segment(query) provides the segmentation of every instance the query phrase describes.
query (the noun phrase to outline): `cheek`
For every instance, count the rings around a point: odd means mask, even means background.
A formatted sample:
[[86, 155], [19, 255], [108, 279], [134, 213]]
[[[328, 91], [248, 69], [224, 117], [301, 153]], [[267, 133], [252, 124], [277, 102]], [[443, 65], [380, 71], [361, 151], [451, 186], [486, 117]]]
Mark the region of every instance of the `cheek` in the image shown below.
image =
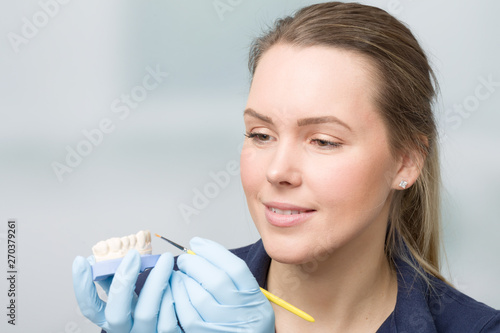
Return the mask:
[[256, 153], [254, 149], [246, 144], [245, 143], [241, 151], [240, 162], [240, 174], [243, 188], [245, 193], [248, 198], [257, 192], [260, 184], [262, 182], [263, 176], [262, 166], [257, 163]]
[[390, 190], [387, 180], [387, 175], [388, 165], [386, 159], [380, 159], [381, 155], [373, 154], [369, 155], [354, 152], [352, 154], [339, 156], [339, 158], [322, 164], [321, 168], [315, 168], [317, 172], [310, 172], [308, 181], [316, 195], [318, 200], [320, 200], [329, 207], [339, 209], [343, 207], [350, 206], [352, 212], [377, 207], [385, 202]]

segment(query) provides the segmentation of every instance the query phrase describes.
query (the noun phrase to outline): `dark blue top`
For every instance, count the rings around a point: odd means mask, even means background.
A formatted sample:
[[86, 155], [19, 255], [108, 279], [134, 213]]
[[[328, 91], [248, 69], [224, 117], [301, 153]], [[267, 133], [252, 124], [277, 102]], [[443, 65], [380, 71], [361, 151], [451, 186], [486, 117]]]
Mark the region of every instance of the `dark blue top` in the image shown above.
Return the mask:
[[[398, 274], [398, 291], [396, 305], [394, 310], [377, 331], [379, 333], [429, 333], [433, 332], [454, 333], [488, 333], [493, 332], [500, 333], [500, 312], [463, 294], [436, 278], [430, 277], [434, 288], [430, 290], [427, 285], [413, 268], [401, 260], [396, 260], [395, 263]], [[253, 244], [230, 251], [244, 260], [261, 287], [266, 288], [267, 276], [271, 261], [265, 250], [261, 240]], [[149, 272], [149, 270], [140, 275], [137, 283], [136, 293], [140, 292]]]

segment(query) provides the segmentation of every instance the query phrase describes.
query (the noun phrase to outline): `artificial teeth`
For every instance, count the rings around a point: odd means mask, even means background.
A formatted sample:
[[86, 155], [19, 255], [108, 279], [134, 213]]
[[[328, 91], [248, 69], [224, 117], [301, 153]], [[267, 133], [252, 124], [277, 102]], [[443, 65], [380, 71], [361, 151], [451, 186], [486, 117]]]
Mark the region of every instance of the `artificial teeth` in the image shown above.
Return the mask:
[[129, 235], [128, 237], [129, 241], [129, 245], [131, 248], [135, 247], [137, 240], [135, 235]]
[[114, 237], [107, 240], [107, 241], [109, 249], [112, 252], [116, 252], [120, 251], [122, 247], [122, 243], [120, 239], [118, 237]]
[[142, 230], [135, 234], [119, 238], [117, 237], [110, 238], [105, 241], [101, 241], [92, 247], [93, 254], [96, 262], [120, 258], [126, 255], [126, 254], [130, 249], [134, 248], [142, 255], [152, 254], [151, 239], [150, 230]]
[[146, 244], [146, 239], [144, 231], [140, 230], [136, 235], [137, 240], [136, 247], [136, 248], [140, 249], [144, 247]]
[[129, 248], [130, 246], [130, 239], [126, 236], [122, 237], [121, 236], [122, 247], [125, 248]]
[[108, 253], [109, 249], [107, 243], [104, 241], [99, 241], [92, 249], [95, 257], [96, 256], [104, 256]]

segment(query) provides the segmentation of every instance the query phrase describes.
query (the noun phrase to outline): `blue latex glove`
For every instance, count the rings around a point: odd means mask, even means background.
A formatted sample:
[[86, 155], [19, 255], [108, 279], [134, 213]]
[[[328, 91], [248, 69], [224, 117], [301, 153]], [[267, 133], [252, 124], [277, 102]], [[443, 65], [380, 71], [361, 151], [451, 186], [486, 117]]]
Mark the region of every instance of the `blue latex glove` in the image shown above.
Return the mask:
[[171, 285], [177, 316], [182, 327], [187, 333], [210, 332], [255, 332], [262, 333], [275, 332], [275, 320], [273, 308], [268, 300], [262, 293], [257, 282], [243, 260], [237, 257], [220, 245], [214, 242], [196, 237], [191, 240], [190, 247], [197, 255], [184, 254], [178, 257], [177, 264], [180, 271], [175, 271], [171, 278]]
[[175, 333], [181, 332], [176, 317], [169, 282], [173, 267], [173, 259], [172, 254], [168, 253], [161, 255], [156, 265], [150, 273], [138, 298], [135, 292], [135, 284], [140, 270], [140, 254], [135, 250], [130, 250], [120, 264], [114, 276], [99, 282], [109, 297], [107, 303], [101, 300], [98, 295], [92, 277], [91, 265], [94, 260], [92, 256], [87, 259], [80, 257], [76, 257], [73, 263], [73, 285], [77, 301], [83, 315], [108, 333], [141, 332], [152, 332]]

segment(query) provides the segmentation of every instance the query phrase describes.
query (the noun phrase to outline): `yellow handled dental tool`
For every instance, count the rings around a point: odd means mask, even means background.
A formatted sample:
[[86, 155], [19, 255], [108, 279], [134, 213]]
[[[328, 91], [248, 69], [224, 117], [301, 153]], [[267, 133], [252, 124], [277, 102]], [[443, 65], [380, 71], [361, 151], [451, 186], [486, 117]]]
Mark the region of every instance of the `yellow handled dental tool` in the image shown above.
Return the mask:
[[[315, 322], [314, 318], [305, 312], [299, 309], [278, 297], [274, 295], [268, 291], [260, 287], [261, 292], [265, 295], [268, 300], [287, 310], [296, 315], [310, 322]], [[166, 241], [177, 248], [189, 254], [196, 255], [194, 252], [168, 239], [162, 236], [155, 234], [158, 237]]]

